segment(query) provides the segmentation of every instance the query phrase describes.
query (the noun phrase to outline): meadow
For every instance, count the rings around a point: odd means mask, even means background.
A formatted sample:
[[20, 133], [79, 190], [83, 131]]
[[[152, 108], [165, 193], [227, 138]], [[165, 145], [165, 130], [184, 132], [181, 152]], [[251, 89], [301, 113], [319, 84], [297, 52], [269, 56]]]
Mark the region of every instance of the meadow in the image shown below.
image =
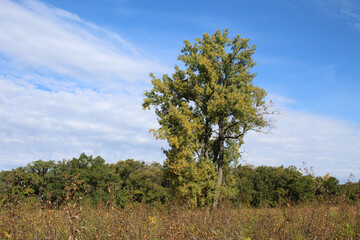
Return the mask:
[[360, 202], [349, 204], [343, 203], [333, 204], [329, 202], [317, 203], [271, 208], [237, 208], [230, 204], [222, 204], [216, 209], [192, 209], [178, 205], [153, 207], [142, 204], [131, 204], [121, 208], [113, 206], [82, 204], [71, 203], [57, 207], [35, 204], [28, 201], [17, 205], [9, 204], [1, 208], [0, 217], [0, 239], [360, 239]]
[[308, 171], [302, 172], [294, 167], [239, 166], [227, 169], [226, 185], [222, 188], [222, 196], [219, 206], [214, 208], [212, 204], [205, 200], [213, 198], [214, 191], [205, 188], [198, 192], [190, 192], [186, 195], [177, 194], [169, 183], [164, 167], [157, 163], [148, 164], [133, 160], [120, 161], [115, 164], [108, 164], [100, 157], [95, 158], [83, 154], [79, 157], [69, 160], [44, 162], [39, 160], [13, 170], [0, 172], [0, 239], [171, 239], [360, 239], [360, 182], [348, 181], [341, 185], [337, 179], [328, 175], [316, 177]]

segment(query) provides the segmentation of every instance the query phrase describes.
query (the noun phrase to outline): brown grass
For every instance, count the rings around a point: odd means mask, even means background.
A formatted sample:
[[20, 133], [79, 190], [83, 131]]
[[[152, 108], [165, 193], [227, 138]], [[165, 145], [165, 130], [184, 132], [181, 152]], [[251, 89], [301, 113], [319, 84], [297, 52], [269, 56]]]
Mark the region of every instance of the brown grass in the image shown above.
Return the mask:
[[[142, 205], [110, 209], [106, 206], [98, 206], [84, 205], [78, 217], [77, 226], [78, 231], [76, 239], [221, 239], [360, 239], [360, 202], [351, 205], [345, 204], [332, 205], [328, 204], [316, 204], [281, 208], [263, 209], [247, 208], [239, 209], [224, 205], [213, 211], [198, 209], [193, 210], [178, 206], [162, 207], [155, 208]], [[25, 203], [10, 208], [5, 206], [0, 209], [0, 239], [71, 239], [73, 227], [68, 215], [67, 206], [51, 209], [33, 204]]]

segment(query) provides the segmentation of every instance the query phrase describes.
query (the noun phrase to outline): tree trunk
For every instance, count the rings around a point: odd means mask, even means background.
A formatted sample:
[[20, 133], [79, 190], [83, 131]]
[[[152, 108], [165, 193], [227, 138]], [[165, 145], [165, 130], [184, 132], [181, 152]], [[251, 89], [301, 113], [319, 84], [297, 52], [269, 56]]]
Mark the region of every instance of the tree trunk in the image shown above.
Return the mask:
[[209, 128], [208, 124], [209, 126], [208, 120], [206, 120], [206, 127], [205, 131], [204, 144], [204, 153], [203, 155], [206, 160], [210, 159], [209, 158], [209, 145], [210, 133]]
[[205, 127], [204, 136], [204, 145], [203, 156], [207, 161], [209, 158], [209, 142], [211, 135], [211, 128], [210, 130], [208, 115], [207, 105], [206, 103], [203, 112], [204, 110], [204, 115], [206, 120], [205, 121]]
[[223, 175], [223, 166], [220, 166], [218, 167], [219, 175], [216, 185], [216, 189], [215, 198], [213, 205], [213, 208], [217, 208], [219, 202], [220, 196], [220, 188], [222, 183]]
[[224, 129], [222, 121], [220, 121], [219, 124], [219, 148], [217, 166], [218, 164], [218, 171], [219, 175], [217, 180], [216, 187], [215, 200], [214, 198], [213, 208], [216, 208], [218, 205], [220, 197], [220, 190], [222, 183], [223, 179], [223, 175], [224, 155], [224, 144], [225, 136]]

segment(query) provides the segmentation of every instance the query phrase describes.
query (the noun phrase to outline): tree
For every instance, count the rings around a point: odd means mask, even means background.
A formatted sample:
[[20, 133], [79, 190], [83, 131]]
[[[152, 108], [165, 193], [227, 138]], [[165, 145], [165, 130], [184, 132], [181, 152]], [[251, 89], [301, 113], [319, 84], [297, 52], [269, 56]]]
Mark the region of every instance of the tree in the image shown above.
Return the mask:
[[161, 165], [158, 163], [153, 163], [149, 165], [144, 162], [137, 161], [132, 159], [127, 160], [118, 162], [112, 166], [114, 173], [121, 179], [118, 183], [119, 188], [117, 192], [118, 196], [117, 196], [119, 204], [124, 205], [132, 201], [148, 203], [146, 204], [159, 205], [165, 202], [168, 197], [166, 188], [163, 183], [163, 179], [162, 175], [163, 173]]
[[205, 203], [211, 198], [215, 208], [218, 203], [223, 182], [225, 167], [236, 161], [240, 155], [239, 149], [243, 143], [243, 137], [250, 130], [260, 131], [263, 127], [269, 126], [266, 117], [269, 112], [265, 99], [266, 93], [264, 89], [254, 86], [252, 82], [256, 74], [250, 72], [255, 63], [251, 57], [255, 50], [255, 46], [250, 47], [249, 40], [238, 35], [231, 39], [228, 38], [228, 29], [223, 32], [219, 30], [213, 35], [205, 34], [193, 44], [187, 41], [178, 59], [184, 63], [186, 70], [181, 70], [177, 65], [171, 77], [166, 74], [160, 80], [151, 74], [153, 89], [146, 92], [143, 106], [145, 110], [153, 106], [161, 128], [152, 131], [157, 139], [167, 139], [170, 149], [164, 150], [167, 158], [165, 166], [172, 183], [178, 193], [192, 194], [196, 197], [205, 196]]

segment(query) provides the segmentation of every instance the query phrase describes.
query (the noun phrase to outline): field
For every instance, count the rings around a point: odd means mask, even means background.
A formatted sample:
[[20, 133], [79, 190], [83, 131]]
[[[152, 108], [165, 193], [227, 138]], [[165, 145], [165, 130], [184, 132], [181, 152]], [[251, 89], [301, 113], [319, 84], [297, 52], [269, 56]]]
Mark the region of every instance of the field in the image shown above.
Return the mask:
[[[165, 175], [164, 168], [159, 164], [148, 164], [133, 160], [120, 161], [115, 164], [108, 164], [100, 157], [93, 158], [83, 154], [77, 159], [56, 162], [52, 161], [46, 162], [40, 160], [14, 170], [0, 172], [0, 239], [136, 239], [267, 239], [360, 239], [360, 182], [348, 182], [342, 184], [335, 178], [328, 175], [317, 177], [308, 174], [304, 175], [294, 167], [262, 167], [240, 166], [230, 169], [234, 180], [223, 188], [223, 196], [219, 205], [216, 209], [211, 208], [212, 190], [204, 187], [194, 195], [177, 196]], [[201, 181], [193, 186], [201, 187]]]
[[360, 239], [360, 201], [352, 204], [313, 203], [309, 205], [302, 205], [272, 208], [238, 208], [225, 204], [214, 210], [202, 209], [190, 209], [176, 205], [170, 206], [150, 207], [142, 204], [130, 205], [124, 208], [119, 208], [100, 205], [95, 206], [84, 204], [82, 207], [75, 203], [66, 205], [56, 208], [28, 203], [14, 205], [8, 204], [2, 206], [0, 214], [0, 239]]

